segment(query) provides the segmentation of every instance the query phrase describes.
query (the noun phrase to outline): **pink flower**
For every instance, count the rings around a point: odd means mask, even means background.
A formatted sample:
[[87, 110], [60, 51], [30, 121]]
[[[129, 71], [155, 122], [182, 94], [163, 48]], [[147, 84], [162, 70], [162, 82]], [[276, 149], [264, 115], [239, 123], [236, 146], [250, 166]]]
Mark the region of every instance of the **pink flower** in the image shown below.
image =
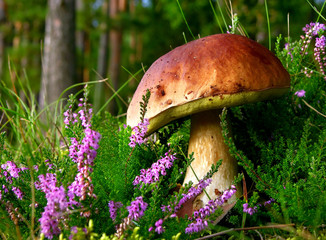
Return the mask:
[[250, 204], [247, 203], [243, 204], [243, 212], [245, 212], [251, 215], [252, 215], [257, 212], [257, 206], [253, 207], [249, 207], [249, 205]]
[[145, 140], [144, 138], [146, 134], [148, 128], [149, 122], [149, 120], [148, 119], [144, 119], [144, 121], [139, 123], [138, 125], [132, 128], [133, 132], [131, 136], [130, 137], [130, 141], [129, 146], [133, 148], [134, 146], [135, 148], [136, 144], [140, 145], [145, 142]]
[[305, 97], [305, 92], [306, 94], [305, 90], [300, 90], [296, 92], [295, 93], [296, 96], [302, 98], [300, 97]]
[[159, 178], [160, 174], [164, 176], [166, 175], [166, 169], [167, 169], [171, 168], [175, 159], [176, 159], [175, 154], [171, 154], [169, 150], [166, 154], [165, 152], [165, 157], [161, 157], [158, 161], [152, 164], [151, 168], [144, 170], [146, 169], [141, 169], [141, 173], [138, 177], [137, 175], [134, 181], [133, 180], [133, 185], [136, 185], [141, 184], [140, 187], [142, 187], [144, 183], [145, 184], [150, 184], [159, 181]]
[[163, 220], [161, 219], [159, 219], [155, 224], [155, 228], [156, 226], [155, 231], [156, 232], [159, 234], [163, 233], [165, 230], [162, 225], [163, 224]]

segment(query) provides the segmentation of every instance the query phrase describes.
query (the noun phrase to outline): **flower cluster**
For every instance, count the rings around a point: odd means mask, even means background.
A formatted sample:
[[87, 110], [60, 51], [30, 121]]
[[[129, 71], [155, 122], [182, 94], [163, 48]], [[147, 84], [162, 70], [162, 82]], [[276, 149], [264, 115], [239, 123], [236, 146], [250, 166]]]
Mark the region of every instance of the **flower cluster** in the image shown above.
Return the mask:
[[22, 191], [17, 187], [14, 187], [13, 185], [12, 190], [18, 199], [22, 200], [24, 195]]
[[274, 201], [275, 203], [275, 199], [272, 198], [264, 202], [264, 206], [272, 204]]
[[129, 213], [128, 218], [129, 218], [136, 221], [141, 218], [144, 214], [144, 213], [147, 208], [148, 205], [145, 201], [144, 203], [142, 196], [140, 196], [135, 199], [135, 200], [131, 202], [131, 205], [126, 207]]
[[[317, 61], [319, 65], [319, 69], [322, 75], [324, 75], [324, 79], [326, 80], [325, 71], [324, 69], [326, 65], [326, 53], [325, 48], [326, 46], [325, 37], [326, 36], [322, 35], [326, 29], [326, 25], [316, 22], [318, 23], [311, 23], [306, 25], [303, 29], [304, 33], [305, 31], [305, 36], [301, 36], [302, 40], [303, 40], [303, 44], [301, 48], [301, 52], [305, 54], [308, 54], [308, 48], [314, 36], [315, 37], [314, 56], [315, 60]], [[308, 74], [308, 70], [309, 69], [305, 68], [304, 72], [308, 78], [309, 77], [311, 76], [312, 71], [311, 70]]]
[[163, 233], [165, 231], [162, 225], [163, 224], [163, 220], [161, 219], [159, 219], [159, 220], [155, 222], [155, 232], [157, 232], [159, 234]]
[[77, 115], [78, 117], [77, 113], [72, 113], [72, 106], [70, 105], [68, 110], [64, 112], [65, 120], [64, 118], [65, 127], [68, 128], [70, 124], [71, 125], [72, 125], [78, 122]]
[[[160, 220], [156, 221], [154, 225], [155, 225], [155, 232], [157, 232], [159, 234], [163, 233], [165, 230], [162, 225], [163, 223], [163, 219], [158, 219]], [[150, 232], [154, 229], [152, 225], [148, 230]]]
[[322, 36], [318, 38], [318, 36], [316, 39], [314, 51], [314, 55], [315, 59], [319, 64], [320, 71], [323, 76], [324, 74], [324, 79], [326, 80], [325, 72], [324, 68], [326, 65], [326, 53], [325, 49], [326, 45], [325, 41], [325, 37], [323, 34]]
[[[89, 109], [85, 99], [80, 99], [78, 106], [83, 108], [77, 113], [72, 113], [72, 106], [64, 113], [66, 128], [72, 127], [76, 124], [81, 123], [76, 127], [81, 127], [84, 135], [79, 141], [76, 137], [70, 139], [69, 154], [71, 160], [77, 164], [78, 173], [77, 173], [74, 181], [68, 187], [67, 192], [62, 185], [58, 187], [57, 177], [55, 173], [48, 173], [38, 176], [38, 181], [35, 182], [35, 188], [45, 193], [47, 203], [40, 219], [41, 231], [47, 238], [53, 238], [53, 235], [57, 235], [61, 232], [60, 223], [66, 220], [71, 209], [82, 205], [75, 197], [79, 197], [79, 200], [84, 200], [86, 196], [95, 197], [93, 190], [92, 180], [90, 176], [92, 169], [99, 145], [98, 145], [101, 135], [97, 132], [91, 129], [92, 109]], [[54, 167], [49, 160], [45, 160], [48, 171]], [[82, 213], [85, 217], [87, 213]]]
[[72, 103], [69, 107], [67, 111], [65, 111], [63, 115], [65, 116], [64, 122], [66, 126], [65, 125], [66, 128], [70, 127], [79, 122], [80, 119], [83, 127], [91, 127], [90, 122], [92, 115], [92, 108], [88, 108], [87, 100], [87, 96], [85, 94], [85, 98], [80, 98], [79, 100], [78, 107], [82, 107], [82, 109], [77, 112], [79, 113], [74, 113], [72, 110]]
[[58, 235], [61, 231], [59, 226], [60, 222], [64, 220], [66, 216], [65, 215], [69, 210], [70, 203], [67, 200], [65, 190], [63, 186], [57, 187], [57, 182], [56, 175], [52, 173], [48, 173], [45, 175], [39, 175], [38, 178], [39, 180], [34, 183], [37, 190], [44, 192], [47, 200], [47, 204], [44, 208], [44, 212], [39, 220], [41, 227], [41, 231], [47, 238], [52, 239], [54, 235]]
[[205, 229], [208, 225], [207, 218], [211, 215], [217, 210], [219, 206], [221, 206], [236, 193], [237, 189], [233, 184], [231, 188], [224, 191], [223, 194], [214, 200], [210, 200], [205, 206], [197, 211], [194, 211], [193, 216], [196, 220], [190, 224], [189, 224], [185, 230], [186, 233], [189, 234], [196, 232], [199, 232]]
[[314, 36], [316, 36], [323, 32], [326, 28], [324, 24], [317, 22], [318, 23], [311, 22], [313, 23], [307, 24], [306, 24], [305, 28], [304, 26], [302, 30], [307, 34]]
[[[7, 161], [6, 163], [1, 165], [0, 173], [1, 173], [1, 168], [2, 170], [2, 174], [0, 174], [0, 176], [0, 178], [4, 177], [6, 182], [10, 184], [13, 184], [13, 178], [19, 178], [19, 174], [23, 171], [28, 169], [26, 168], [19, 168], [15, 163], [11, 161]], [[11, 189], [18, 199], [22, 200], [22, 199], [24, 195], [20, 188], [16, 187], [17, 186], [12, 186]], [[9, 191], [7, 186], [3, 185], [2, 187], [2, 191], [0, 188], [0, 201], [2, 198], [2, 196], [4, 193], [8, 193]]]
[[311, 24], [307, 24], [302, 30], [305, 32], [305, 36], [301, 36], [301, 38], [303, 41], [303, 45], [301, 49], [302, 52], [306, 54], [307, 54], [307, 50], [309, 45], [311, 42], [313, 37], [317, 36], [323, 32], [326, 28], [324, 24], [318, 23], [309, 23]]
[[110, 213], [110, 216], [113, 221], [115, 221], [117, 216], [117, 210], [122, 207], [123, 207], [123, 204], [120, 202], [109, 201], [108, 205]]
[[[251, 206], [250, 208], [248, 203], [244, 203], [243, 206], [243, 212], [250, 214], [248, 215], [252, 215], [254, 214], [258, 211], [258, 207], [259, 207], [263, 206], [260, 204], [257, 205], [252, 207]], [[272, 204], [274, 201], [275, 203], [275, 199], [272, 198], [270, 199], [266, 201], [265, 201], [263, 205], [265, 206]]]
[[41, 191], [47, 194], [53, 190], [56, 186], [57, 182], [56, 174], [52, 173], [47, 173], [44, 175], [39, 175], [38, 178], [39, 180], [34, 183], [36, 189]]
[[1, 165], [1, 167], [3, 170], [3, 174], [5, 177], [7, 182], [11, 184], [12, 184], [12, 178], [17, 178], [19, 177], [19, 173], [23, 170], [21, 168], [17, 167], [17, 166], [14, 162], [10, 161], [7, 161], [7, 163]]
[[189, 199], [193, 199], [194, 198], [203, 192], [203, 191], [212, 181], [212, 179], [211, 178], [205, 179], [206, 178], [199, 180], [199, 183], [194, 186], [193, 186], [188, 190], [187, 194], [182, 193], [182, 197], [181, 199], [175, 207], [174, 210], [175, 212], [181, 208], [183, 204], [187, 202]]
[[186, 229], [185, 228], [185, 233], [190, 234], [197, 232], [199, 232], [205, 229], [208, 225], [207, 219], [206, 221], [204, 218], [204, 220], [200, 218], [196, 218], [196, 222], [194, 222], [188, 225]]
[[248, 203], [244, 203], [243, 206], [243, 212], [247, 213], [251, 215], [252, 215], [257, 212], [257, 206], [251, 207], [250, 208]]
[[[99, 146], [98, 142], [99, 143], [101, 136], [99, 133], [91, 129], [92, 108], [87, 109], [87, 105], [85, 99], [81, 98], [78, 106], [85, 107], [77, 112], [79, 114], [71, 114], [69, 109], [66, 115], [67, 123], [70, 124], [74, 124], [79, 122], [80, 119], [81, 125], [84, 129], [85, 137], [79, 142], [75, 137], [71, 138], [71, 144], [69, 147], [69, 155], [72, 160], [77, 164], [78, 172], [73, 183], [68, 187], [68, 195], [73, 202], [74, 197], [77, 196], [82, 200], [85, 200], [87, 196], [92, 197], [96, 197], [93, 193], [94, 188], [91, 179], [90, 174], [93, 170], [92, 167], [94, 164], [94, 160], [97, 154], [97, 150]], [[72, 117], [75, 120], [71, 121]]]
[[290, 44], [288, 43], [286, 43], [284, 49], [287, 50], [287, 54], [291, 57], [291, 61], [293, 61], [293, 55], [291, 51], [294, 49], [292, 48], [290, 48]]
[[[137, 221], [142, 217], [144, 216], [144, 213], [147, 208], [148, 204], [143, 200], [142, 196], [138, 196], [135, 200], [131, 202], [130, 206], [125, 207], [128, 211], [128, 216], [124, 218], [120, 224], [116, 226], [116, 231], [115, 236], [119, 239], [120, 239], [124, 231], [132, 225], [135, 223], [132, 221]], [[116, 208], [117, 208], [116, 204], [117, 204], [110, 200], [109, 204], [110, 210], [110, 215], [112, 219], [111, 210], [115, 220], [116, 214]], [[122, 207], [122, 203], [118, 203], [118, 208], [119, 207]]]
[[130, 137], [130, 141], [129, 146], [133, 148], [138, 144], [139, 145], [143, 144], [145, 142], [145, 138], [144, 138], [146, 134], [148, 128], [149, 122], [149, 120], [145, 118], [145, 119], [136, 126], [132, 128], [132, 134]]
[[47, 200], [47, 204], [44, 208], [44, 212], [39, 220], [41, 229], [41, 231], [47, 238], [52, 239], [54, 235], [60, 234], [61, 230], [59, 224], [62, 220], [63, 222], [67, 216], [64, 214], [67, 214], [69, 210], [69, 204], [67, 200], [64, 187], [60, 186], [61, 187], [55, 187], [48, 191], [46, 195]]
[[[189, 189], [187, 193], [182, 193], [182, 197], [179, 201], [174, 203], [175, 204], [165, 206], [164, 204], [161, 208], [161, 210], [164, 212], [168, 212], [172, 213], [170, 217], [175, 217], [176, 215], [176, 213], [182, 206], [184, 204], [189, 200], [194, 198], [203, 192], [204, 189], [211, 183], [212, 179], [208, 178], [208, 179], [205, 178], [201, 180], [200, 179], [199, 183]], [[161, 233], [162, 228], [155, 225], [156, 227], [156, 232]], [[161, 226], [163, 222], [159, 224]], [[177, 198], [176, 195], [175, 198]]]
[[8, 188], [4, 185], [2, 185], [2, 189], [0, 189], [0, 199], [1, 201], [4, 194], [9, 192]]
[[296, 92], [295, 93], [296, 96], [302, 98], [300, 97], [305, 97], [305, 92], [306, 94], [305, 90], [300, 90]]
[[164, 155], [166, 156], [160, 158], [157, 162], [153, 163], [151, 167], [147, 169], [141, 169], [141, 173], [138, 177], [137, 175], [134, 181], [133, 180], [133, 185], [136, 185], [141, 184], [140, 188], [141, 187], [145, 184], [150, 184], [159, 181], [160, 174], [164, 176], [166, 175], [166, 169], [167, 169], [171, 168], [175, 159], [176, 159], [175, 154], [171, 154], [171, 150], [170, 150]]

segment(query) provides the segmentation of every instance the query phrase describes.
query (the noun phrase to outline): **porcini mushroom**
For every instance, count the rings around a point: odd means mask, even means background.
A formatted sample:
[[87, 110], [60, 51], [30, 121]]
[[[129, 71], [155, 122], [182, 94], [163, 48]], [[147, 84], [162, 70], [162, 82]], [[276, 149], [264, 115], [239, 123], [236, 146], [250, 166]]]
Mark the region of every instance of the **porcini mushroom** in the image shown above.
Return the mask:
[[[243, 36], [230, 34], [216, 34], [193, 41], [178, 47], [156, 60], [146, 72], [133, 96], [127, 112], [127, 124], [131, 126], [137, 125], [140, 119], [140, 109], [139, 104], [148, 88], [152, 94], [149, 100], [145, 117], [149, 119], [148, 135], [173, 120], [187, 116], [191, 116], [191, 127], [188, 153], [194, 152], [194, 160], [191, 165], [199, 179], [203, 178], [210, 169], [212, 165], [222, 158], [222, 163], [217, 172], [213, 176], [213, 180], [206, 190], [208, 194], [213, 200], [216, 196], [216, 192], [221, 192], [230, 187], [237, 172], [237, 164], [235, 160], [230, 154], [222, 136], [219, 115], [223, 108], [276, 98], [286, 93], [290, 86], [290, 78], [288, 73], [284, 68], [279, 60], [271, 51], [254, 41]], [[202, 194], [193, 202], [197, 207], [201, 207], [208, 202], [207, 194]], [[192, 171], [188, 168], [184, 182], [192, 181], [197, 184], [197, 180]]]

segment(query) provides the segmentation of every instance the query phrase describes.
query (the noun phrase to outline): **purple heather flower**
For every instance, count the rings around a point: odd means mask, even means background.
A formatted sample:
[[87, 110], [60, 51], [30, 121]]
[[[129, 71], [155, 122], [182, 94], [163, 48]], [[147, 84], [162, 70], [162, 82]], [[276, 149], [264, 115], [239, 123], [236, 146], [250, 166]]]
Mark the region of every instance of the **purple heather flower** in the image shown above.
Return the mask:
[[14, 162], [10, 161], [7, 161], [7, 163], [1, 165], [1, 167], [2, 169], [7, 171], [8, 173], [9, 171], [10, 177], [8, 175], [7, 181], [11, 182], [11, 177], [16, 178], [20, 177], [19, 176], [19, 173], [22, 171], [21, 168], [17, 167], [17, 166]]
[[130, 141], [129, 146], [133, 148], [138, 144], [139, 145], [143, 144], [145, 141], [145, 139], [144, 138], [148, 128], [149, 122], [149, 120], [145, 118], [143, 122], [141, 122], [136, 126], [132, 128], [132, 134], [130, 137]]
[[23, 192], [17, 187], [12, 187], [12, 190], [18, 199], [22, 200], [23, 196]]
[[191, 199], [197, 196], [202, 193], [205, 188], [211, 183], [212, 179], [208, 178], [210, 179], [203, 179], [199, 181], [199, 183], [194, 186], [193, 186], [189, 189], [187, 194], [184, 194], [183, 192], [182, 196], [183, 196], [179, 202], [175, 207], [174, 211], [176, 211], [182, 207], [182, 205], [190, 199]]
[[[314, 55], [315, 61], [316, 59], [319, 64], [319, 69], [323, 76], [325, 73], [324, 67], [326, 63], [326, 59], [325, 54], [326, 54], [325, 47], [325, 37], [323, 34], [320, 38], [316, 37], [316, 39], [314, 51]], [[325, 75], [324, 78], [326, 81], [326, 77]]]
[[73, 226], [72, 228], [71, 226], [71, 232], [76, 234], [77, 232], [78, 234], [78, 230], [77, 226]]
[[[208, 178], [210, 179], [203, 179], [199, 181], [199, 183], [189, 189], [187, 193], [182, 193], [182, 197], [179, 202], [175, 202], [171, 208], [171, 205], [164, 206], [166, 205], [162, 205], [161, 208], [163, 212], [170, 212], [172, 213], [171, 217], [174, 216], [175, 212], [177, 212], [182, 206], [185, 203], [190, 199], [194, 198], [203, 192], [204, 189], [211, 183], [212, 179]], [[176, 195], [175, 198], [177, 197]]]
[[78, 173], [75, 178], [75, 180], [68, 188], [68, 195], [70, 199], [71, 203], [78, 203], [74, 199], [75, 196], [78, 196], [81, 200], [85, 200], [87, 196], [92, 197], [97, 197], [93, 193], [94, 188], [92, 182], [90, 175], [93, 171], [92, 167], [97, 154], [96, 150], [99, 148], [99, 142], [101, 138], [101, 134], [91, 129], [90, 120], [92, 116], [92, 109], [88, 109], [88, 111], [80, 110], [79, 113], [80, 117], [78, 118], [82, 121], [82, 125], [85, 129], [84, 130], [85, 137], [79, 143], [76, 138], [71, 138], [71, 143], [69, 147], [69, 155], [72, 160], [77, 163]]
[[69, 240], [73, 239], [74, 235], [78, 233], [78, 230], [77, 226], [73, 226], [72, 228], [71, 226], [70, 232], [73, 234], [70, 234], [69, 239]]
[[286, 43], [284, 47], [285, 49], [286, 51], [287, 49], [287, 54], [291, 56], [291, 61], [293, 61], [293, 55], [291, 51], [295, 48], [290, 48], [290, 44], [288, 43]]
[[148, 205], [145, 201], [144, 203], [142, 196], [140, 196], [135, 199], [135, 200], [131, 202], [131, 205], [126, 207], [129, 213], [128, 218], [129, 218], [136, 221], [143, 216], [146, 209]]
[[257, 206], [253, 207], [249, 207], [249, 205], [250, 204], [247, 203], [243, 204], [243, 212], [245, 212], [251, 215], [252, 215], [257, 212]]
[[307, 34], [313, 34], [311, 35], [315, 36], [322, 32], [326, 30], [326, 29], [325, 25], [318, 22], [317, 23], [313, 23], [307, 24], [306, 25], [302, 30]]
[[71, 109], [67, 109], [69, 110], [65, 111], [63, 115], [65, 116], [64, 123], [66, 128], [68, 128], [69, 125], [71, 120]]
[[306, 94], [305, 90], [300, 90], [296, 92], [295, 93], [296, 96], [302, 98], [300, 97], [305, 97], [305, 92]]
[[47, 171], [48, 171], [54, 168], [53, 167], [54, 165], [52, 163], [48, 162], [49, 163], [46, 163], [47, 168], [48, 166]]
[[217, 210], [219, 206], [221, 206], [237, 192], [236, 188], [233, 184], [230, 189], [225, 190], [221, 196], [214, 200], [210, 200], [205, 206], [197, 211], [194, 211], [193, 216], [196, 220], [197, 221], [190, 224], [189, 224], [185, 230], [186, 234], [191, 234], [195, 232], [199, 232], [205, 229], [208, 225], [208, 223], [206, 219], [208, 217], [212, 214]]
[[110, 216], [113, 221], [115, 221], [117, 216], [117, 210], [122, 207], [123, 207], [123, 204], [120, 202], [109, 201], [108, 205], [110, 213]]
[[4, 185], [2, 185], [2, 189], [0, 189], [0, 201], [4, 195], [4, 194], [9, 192], [8, 188]]
[[57, 187], [56, 184], [57, 182], [56, 175], [51, 173], [47, 173], [46, 175], [38, 175], [39, 180], [35, 182], [35, 188], [44, 192], [47, 200], [47, 204], [45, 207], [41, 217], [39, 220], [41, 229], [41, 231], [47, 238], [52, 239], [54, 235], [58, 235], [61, 231], [59, 225], [60, 221], [64, 220], [64, 214], [67, 213], [69, 205], [67, 199], [63, 186]]
[[325, 37], [323, 34], [320, 38], [316, 38], [316, 40], [315, 47], [320, 48], [325, 48]]
[[4, 185], [2, 185], [2, 189], [4, 190], [4, 193], [8, 193], [9, 192], [8, 188]]
[[159, 219], [155, 224], [155, 232], [157, 232], [159, 234], [163, 233], [165, 230], [162, 225], [163, 224], [163, 220], [161, 219]]
[[41, 217], [39, 220], [41, 229], [41, 231], [47, 238], [52, 239], [54, 235], [58, 235], [62, 232], [59, 225], [60, 221], [64, 220], [65, 218], [65, 214], [69, 211], [68, 206], [68, 204], [64, 188], [62, 186], [60, 187], [55, 187], [50, 190], [46, 195], [47, 200], [47, 204], [45, 207]]
[[[305, 54], [308, 54], [308, 47], [312, 40], [314, 36], [315, 38], [314, 55], [315, 60], [318, 62], [319, 66], [319, 70], [324, 77], [325, 81], [326, 80], [325, 71], [324, 67], [326, 66], [326, 59], [325, 55], [326, 53], [325, 48], [326, 44], [325, 41], [325, 37], [326, 36], [322, 35], [326, 29], [325, 25], [317, 22], [318, 23], [311, 23], [306, 25], [303, 29], [304, 33], [305, 31], [305, 36], [301, 36], [303, 40], [303, 44], [301, 48], [301, 52]], [[308, 73], [306, 68], [305, 68], [304, 72], [308, 78], [309, 77], [311, 76], [312, 70]]]
[[275, 202], [275, 199], [271, 198], [271, 199], [265, 202], [264, 205], [264, 206], [269, 205], [274, 202]]
[[145, 184], [150, 184], [159, 181], [160, 174], [161, 175], [166, 176], [166, 169], [167, 169], [171, 168], [175, 159], [176, 159], [175, 154], [171, 154], [171, 150], [170, 150], [164, 155], [166, 156], [162, 157], [156, 162], [152, 164], [151, 168], [147, 169], [141, 169], [141, 173], [138, 177], [137, 175], [134, 181], [133, 180], [133, 185], [136, 185], [141, 184], [140, 187], [142, 187], [144, 183]]
[[208, 224], [207, 220], [202, 220], [201, 218], [197, 218], [196, 221], [196, 222], [189, 224], [185, 230], [185, 233], [190, 234], [191, 234], [195, 232], [199, 232], [205, 229], [208, 225]]
[[50, 173], [46, 173], [46, 175], [38, 175], [39, 181], [35, 181], [34, 185], [37, 190], [41, 190], [42, 191], [46, 194], [51, 191], [51, 189], [55, 188], [57, 182], [56, 175], [57, 174]]
[[318, 35], [324, 31], [326, 30], [326, 28], [324, 24], [316, 23], [309, 23], [311, 24], [307, 24], [303, 29], [304, 33], [305, 31], [305, 36], [302, 36], [303, 41], [303, 45], [301, 49], [301, 51], [307, 54], [306, 49], [307, 51], [308, 47], [312, 40], [312, 38]]

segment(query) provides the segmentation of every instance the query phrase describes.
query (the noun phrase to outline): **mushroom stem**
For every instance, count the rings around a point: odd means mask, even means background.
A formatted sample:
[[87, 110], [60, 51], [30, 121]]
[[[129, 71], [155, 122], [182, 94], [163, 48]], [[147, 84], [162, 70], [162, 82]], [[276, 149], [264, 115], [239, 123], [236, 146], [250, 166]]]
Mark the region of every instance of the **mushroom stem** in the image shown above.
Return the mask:
[[[191, 128], [188, 151], [188, 155], [193, 152], [194, 154], [194, 160], [191, 165], [192, 169], [190, 167], [187, 170], [184, 183], [191, 181], [194, 183], [198, 183], [198, 179], [202, 179], [207, 173], [211, 169], [211, 165], [216, 163], [222, 159], [222, 163], [212, 178], [212, 182], [206, 189], [207, 194], [203, 193], [196, 198], [193, 203], [193, 210], [197, 210], [207, 204], [210, 199], [215, 199], [220, 191], [222, 192], [230, 187], [234, 178], [237, 174], [237, 161], [230, 155], [228, 146], [224, 143], [224, 139], [222, 134], [221, 121], [219, 115], [221, 114], [221, 110], [210, 110], [192, 115], [191, 120]], [[235, 200], [231, 198], [229, 202]], [[193, 168], [195, 175], [192, 170]]]

